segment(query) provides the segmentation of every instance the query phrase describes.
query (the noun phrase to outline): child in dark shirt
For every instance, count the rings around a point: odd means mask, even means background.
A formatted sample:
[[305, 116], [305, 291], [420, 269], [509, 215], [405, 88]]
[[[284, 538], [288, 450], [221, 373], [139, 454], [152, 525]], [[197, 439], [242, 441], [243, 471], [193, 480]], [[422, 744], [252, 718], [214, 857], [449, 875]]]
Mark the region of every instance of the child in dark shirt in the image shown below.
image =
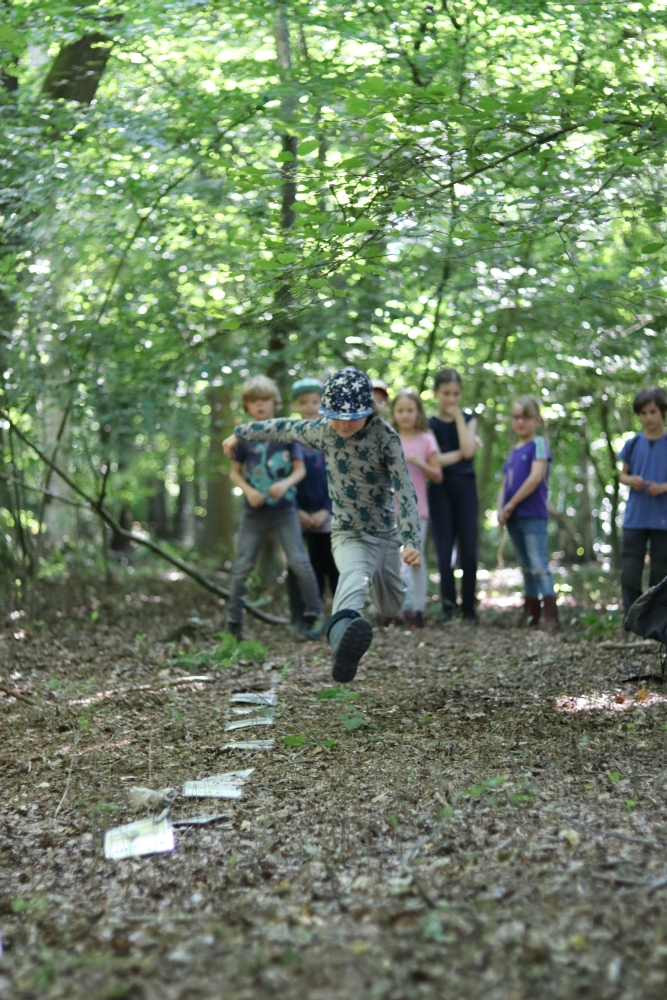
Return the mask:
[[[304, 608], [301, 627], [306, 637], [318, 635], [316, 624], [321, 604], [316, 579], [304, 547], [296, 511], [296, 486], [306, 474], [301, 445], [278, 440], [269, 442], [249, 441], [239, 442], [229, 479], [245, 494], [244, 507], [236, 538], [236, 557], [232, 568], [228, 609], [228, 630], [238, 639], [242, 638], [242, 620], [247, 579], [254, 568], [262, 542], [269, 531], [275, 532], [286, 557], [289, 568], [296, 578]], [[243, 408], [253, 420], [272, 419], [281, 398], [273, 380], [258, 375], [244, 384], [242, 391]]]
[[[329, 495], [324, 451], [302, 444], [306, 475], [297, 485], [297, 511], [322, 599], [324, 595], [325, 584], [328, 579], [331, 596], [334, 596], [339, 576], [331, 549], [332, 517], [332, 502]], [[317, 420], [324, 386], [315, 378], [302, 378], [292, 385], [293, 408], [304, 420]]]
[[434, 393], [438, 406], [438, 415], [429, 419], [429, 427], [436, 439], [440, 450], [438, 458], [443, 474], [441, 483], [428, 482], [428, 499], [432, 533], [438, 560], [443, 617], [450, 620], [457, 612], [457, 598], [452, 557], [456, 543], [463, 575], [461, 585], [461, 613], [464, 620], [476, 622], [476, 588], [478, 529], [478, 501], [473, 457], [478, 447], [476, 436], [476, 419], [472, 413], [462, 411], [460, 407], [463, 389], [460, 376], [455, 369], [442, 369], [435, 377]]

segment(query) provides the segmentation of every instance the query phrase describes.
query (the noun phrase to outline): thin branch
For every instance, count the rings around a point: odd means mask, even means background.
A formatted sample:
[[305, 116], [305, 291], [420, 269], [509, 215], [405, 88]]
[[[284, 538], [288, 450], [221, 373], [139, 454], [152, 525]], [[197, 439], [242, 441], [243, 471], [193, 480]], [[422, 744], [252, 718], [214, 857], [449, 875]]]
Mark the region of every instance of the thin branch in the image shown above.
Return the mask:
[[[88, 504], [115, 533], [128, 540], [147, 548], [193, 579], [206, 589], [220, 597], [229, 599], [229, 591], [222, 588], [182, 560], [168, 552], [149, 538], [145, 538], [123, 528], [98, 500], [87, 493], [61, 468], [51, 459], [26, 435], [13, 422], [6, 411], [0, 410], [0, 416], [7, 421], [16, 435], [77, 494]], [[288, 620], [268, 614], [250, 603], [246, 603], [246, 608], [252, 615], [269, 624], [289, 624]]]
[[39, 487], [30, 485], [19, 479], [0, 473], [0, 479], [9, 483], [19, 485], [25, 490], [38, 493], [44, 495], [52, 500], [58, 501], [71, 506], [79, 508], [87, 509], [87, 505], [43, 489]]

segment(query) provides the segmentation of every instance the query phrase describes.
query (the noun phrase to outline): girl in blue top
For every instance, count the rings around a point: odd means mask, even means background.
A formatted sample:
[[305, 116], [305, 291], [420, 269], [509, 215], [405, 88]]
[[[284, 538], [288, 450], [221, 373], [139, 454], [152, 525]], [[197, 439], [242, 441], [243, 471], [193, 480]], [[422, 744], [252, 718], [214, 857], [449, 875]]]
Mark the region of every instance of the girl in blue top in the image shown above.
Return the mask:
[[519, 441], [509, 452], [503, 467], [503, 479], [498, 500], [498, 514], [500, 526], [507, 526], [524, 578], [525, 600], [521, 624], [538, 626], [543, 606], [545, 627], [556, 628], [558, 624], [553, 578], [550, 571], [547, 547], [548, 509], [548, 468], [552, 455], [546, 439], [535, 434], [541, 419], [538, 403], [529, 396], [521, 396], [512, 403], [511, 412], [512, 429]]
[[639, 391], [633, 402], [633, 409], [642, 422], [642, 430], [625, 444], [619, 456], [623, 463], [620, 482], [630, 487], [623, 528], [622, 559], [622, 574], [621, 579], [624, 608], [626, 612], [642, 593], [642, 574], [647, 548], [650, 544], [650, 571], [649, 586], [654, 586], [667, 576], [667, 436], [665, 432], [664, 420], [667, 409], [667, 397], [661, 388], [652, 387]]

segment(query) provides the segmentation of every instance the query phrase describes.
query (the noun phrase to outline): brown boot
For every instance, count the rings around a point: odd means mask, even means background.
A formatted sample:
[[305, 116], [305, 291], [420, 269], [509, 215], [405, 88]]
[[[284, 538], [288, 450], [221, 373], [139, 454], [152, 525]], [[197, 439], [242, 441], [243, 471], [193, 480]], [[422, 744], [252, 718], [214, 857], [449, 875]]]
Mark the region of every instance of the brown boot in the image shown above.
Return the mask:
[[554, 631], [560, 629], [555, 595], [548, 595], [543, 598], [544, 620], [544, 628], [548, 631]]
[[521, 616], [519, 620], [519, 627], [538, 627], [541, 611], [541, 605], [539, 599], [533, 598], [525, 597]]

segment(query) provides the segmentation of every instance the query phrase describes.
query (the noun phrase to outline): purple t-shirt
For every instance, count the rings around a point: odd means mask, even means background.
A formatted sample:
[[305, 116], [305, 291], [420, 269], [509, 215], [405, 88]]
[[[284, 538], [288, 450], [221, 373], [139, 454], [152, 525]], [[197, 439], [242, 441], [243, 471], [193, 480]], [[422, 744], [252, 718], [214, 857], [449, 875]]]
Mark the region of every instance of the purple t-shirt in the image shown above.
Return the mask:
[[[549, 464], [553, 457], [550, 449], [544, 437], [538, 436], [525, 444], [510, 450], [503, 466], [503, 471], [506, 477], [503, 502], [507, 503], [523, 484], [530, 474], [533, 460], [545, 460]], [[528, 517], [548, 519], [549, 515], [547, 506], [548, 484], [548, 465], [545, 476], [536, 489], [519, 503], [513, 512], [512, 517]]]

